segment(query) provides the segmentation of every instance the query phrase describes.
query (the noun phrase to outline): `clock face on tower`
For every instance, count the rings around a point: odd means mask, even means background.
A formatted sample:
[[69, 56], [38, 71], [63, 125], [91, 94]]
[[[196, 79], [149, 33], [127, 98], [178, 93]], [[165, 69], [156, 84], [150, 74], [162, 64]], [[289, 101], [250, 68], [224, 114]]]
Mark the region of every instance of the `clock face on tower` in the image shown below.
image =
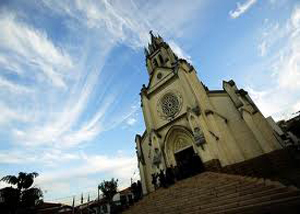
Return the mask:
[[170, 91], [162, 95], [162, 96], [159, 100], [157, 106], [157, 110], [161, 118], [162, 117], [164, 119], [171, 119], [173, 118], [180, 112], [182, 104], [182, 98], [179, 92], [174, 91]]

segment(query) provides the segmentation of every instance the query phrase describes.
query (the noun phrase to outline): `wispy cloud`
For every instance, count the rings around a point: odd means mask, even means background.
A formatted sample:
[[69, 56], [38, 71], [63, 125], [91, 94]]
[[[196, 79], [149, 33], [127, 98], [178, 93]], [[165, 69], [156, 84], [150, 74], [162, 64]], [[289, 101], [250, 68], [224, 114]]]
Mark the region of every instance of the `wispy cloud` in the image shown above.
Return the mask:
[[[278, 30], [282, 32], [276, 35], [272, 35], [272, 37], [278, 37], [274, 40], [281, 44], [281, 49], [278, 55], [274, 55], [279, 58], [274, 62], [273, 66], [275, 69], [275, 75], [278, 79], [278, 83], [282, 89], [300, 90], [300, 68], [299, 64], [300, 60], [300, 6], [296, 6], [293, 11], [290, 18], [284, 26]], [[280, 41], [281, 38], [284, 41]]]
[[192, 62], [191, 57], [190, 55], [189, 55], [172, 40], [168, 42], [170, 43], [169, 44], [172, 49], [179, 58], [183, 58], [189, 61], [190, 62]]
[[24, 164], [32, 163], [37, 160], [35, 159], [37, 158], [30, 156], [25, 156], [23, 155], [25, 154], [20, 151], [1, 151], [0, 156], [0, 163], [3, 164]]
[[[274, 86], [264, 89], [259, 90], [249, 87], [249, 91], [258, 105], [266, 115], [272, 115], [277, 119], [289, 117], [291, 113], [296, 111], [297, 102], [300, 98], [300, 68], [299, 64], [300, 60], [300, 6], [295, 6], [288, 20], [281, 26], [277, 23], [266, 23], [266, 28], [262, 34], [262, 39], [261, 43], [266, 43], [264, 52], [267, 52], [270, 48], [269, 54], [264, 56], [265, 63], [260, 65], [261, 72], [271, 71], [265, 81], [273, 82]], [[261, 50], [258, 55], [262, 55]]]
[[27, 122], [31, 119], [26, 115], [24, 115], [21, 111], [17, 110], [11, 110], [13, 109], [9, 106], [1, 102], [0, 103], [0, 113], [1, 111], [0, 118], [0, 125], [7, 125], [12, 123], [13, 122]]
[[[0, 55], [0, 62], [3, 67], [9, 70], [13, 70], [17, 73], [21, 73], [20, 69], [30, 72], [36, 71], [41, 73], [54, 85], [58, 87], [67, 87], [64, 78], [64, 73], [72, 68], [73, 63], [69, 55], [56, 46], [50, 41], [45, 33], [33, 28], [22, 22], [18, 21], [15, 15], [9, 12], [5, 12], [0, 15], [0, 26], [1, 30], [0, 39], [0, 49], [2, 53]], [[36, 75], [38, 74], [32, 73], [30, 75]], [[10, 63], [12, 60], [13, 64]]]
[[58, 165], [64, 163], [75, 160], [80, 159], [80, 155], [78, 154], [66, 152], [58, 149], [52, 148], [48, 149], [43, 149], [45, 150], [38, 149], [39, 152], [34, 152], [36, 151], [28, 149], [20, 150], [16, 150], [18, 149], [0, 151], [0, 164], [5, 164], [5, 163], [22, 165], [31, 164], [38, 162], [44, 165], [45, 166], [58, 167]]
[[265, 56], [266, 54], [267, 49], [267, 45], [266, 41], [264, 41], [258, 45], [258, 49], [259, 49], [260, 56]]
[[167, 37], [172, 31], [172, 37], [180, 37], [182, 32], [186, 27], [188, 17], [192, 18], [195, 14], [194, 12], [200, 13], [203, 3], [200, 1], [191, 3], [179, 2], [172, 4], [172, 10], [170, 10], [170, 5], [168, 1], [164, 1], [159, 4], [151, 2], [143, 2], [126, 1], [126, 2], [118, 0], [113, 2], [105, 0], [103, 1], [87, 1], [79, 0], [75, 3], [72, 1], [50, 1], [43, 1], [46, 6], [59, 13], [67, 14], [73, 19], [89, 28], [98, 29], [105, 29], [110, 35], [110, 39], [127, 44], [134, 48], [139, 48], [145, 46], [149, 39], [148, 32], [151, 30], [158, 32]]
[[258, 0], [245, 0], [245, 2], [243, 3], [237, 2], [237, 8], [235, 10], [231, 10], [229, 13], [230, 17], [234, 19], [238, 18], [239, 17], [250, 9], [257, 1]]
[[[64, 183], [72, 178], [74, 182], [83, 178], [87, 178], [88, 176], [95, 175], [100, 173], [104, 173], [106, 174], [93, 181], [92, 184], [95, 188], [102, 179], [109, 179], [112, 177], [118, 178], [120, 182], [119, 183], [119, 188], [124, 188], [130, 184], [130, 179], [136, 170], [137, 161], [134, 152], [132, 156], [120, 154], [115, 154], [115, 156], [102, 155], [98, 155], [82, 153], [77, 161], [77, 165], [75, 166], [68, 167], [68, 170], [60, 167], [52, 168], [54, 169], [43, 173], [38, 177], [37, 182], [40, 185], [44, 186], [45, 189], [50, 189], [47, 187], [51, 187], [56, 183]], [[52, 190], [51, 189], [52, 193], [56, 190]], [[71, 194], [70, 192], [65, 194]]]
[[3, 90], [7, 89], [9, 91], [13, 93], [19, 94], [28, 93], [32, 92], [33, 90], [28, 87], [24, 86], [21, 85], [10, 81], [0, 76], [0, 86], [2, 89]]
[[126, 123], [131, 126], [135, 124], [137, 121], [138, 120], [133, 117], [131, 117], [127, 119]]
[[[37, 109], [42, 116], [35, 119], [39, 122], [25, 128], [13, 128], [13, 136], [16, 141], [28, 146], [55, 145], [70, 147], [92, 140], [102, 132], [116, 126], [124, 121], [131, 125], [136, 122], [132, 116], [138, 109], [125, 109], [124, 114], [108, 121], [106, 115], [108, 110], [117, 104], [118, 97], [97, 95], [106, 100], [100, 103], [98, 111], [85, 121], [80, 120], [86, 110], [92, 96], [94, 96], [105, 60], [114, 46], [120, 42], [124, 43], [133, 48], [138, 48], [144, 46], [148, 39], [148, 30], [153, 29], [158, 29], [162, 32], [177, 31], [185, 22], [181, 19], [173, 20], [171, 25], [163, 25], [174, 17], [174, 13], [168, 13], [161, 16], [156, 9], [155, 4], [138, 5], [131, 1], [126, 5], [122, 2], [115, 2], [105, 1], [99, 2], [79, 0], [75, 2], [53, 2], [43, 1], [44, 5], [56, 13], [69, 15], [69, 22], [78, 28], [90, 30], [101, 38], [101, 34], [105, 35], [106, 40], [100, 43], [101, 53], [98, 57], [97, 69], [91, 68], [85, 71], [88, 60], [83, 57], [79, 62], [75, 63], [73, 58], [61, 47], [56, 46], [46, 34], [18, 20], [17, 16], [12, 14], [2, 17], [1, 21], [5, 34], [1, 36], [3, 48], [9, 49], [12, 55], [3, 55], [1, 62], [9, 69], [20, 67], [22, 69], [16, 69], [20, 75], [25, 71], [24, 62], [31, 66], [31, 70], [36, 70], [36, 65], [55, 87], [68, 88], [70, 95], [62, 100], [56, 100], [50, 101], [62, 106], [59, 110], [55, 108], [49, 111], [48, 106], [43, 110]], [[190, 4], [179, 4], [172, 8], [186, 16], [190, 14], [189, 11], [196, 9]], [[190, 60], [189, 56], [173, 40], [169, 43], [177, 54]], [[73, 75], [66, 74], [71, 69], [76, 70], [77, 81], [70, 83], [65, 81]], [[7, 57], [13, 58], [17, 65], [13, 67], [6, 62]], [[145, 18], [143, 11], [150, 10], [155, 11], [151, 16]], [[90, 45], [88, 41], [91, 36], [87, 35], [83, 39], [89, 47]], [[165, 2], [158, 9], [170, 7]], [[109, 86], [105, 82], [102, 87], [103, 91]], [[88, 52], [90, 47], [82, 52]], [[157, 19], [154, 24], [153, 18]], [[24, 36], [20, 37], [21, 32]]]
[[[22, 142], [23, 145], [32, 146], [51, 145], [53, 146], [66, 147], [66, 148], [75, 146], [79, 144], [87, 142], [91, 140], [100, 134], [104, 130], [102, 122], [104, 122], [103, 117], [104, 113], [108, 107], [110, 107], [114, 99], [109, 100], [105, 101], [103, 106], [99, 110], [91, 119], [84, 124], [78, 128], [76, 128], [77, 124], [79, 123], [78, 119], [84, 112], [86, 108], [86, 104], [90, 95], [85, 93], [79, 98], [78, 102], [73, 103], [73, 102], [66, 106], [65, 110], [58, 114], [41, 127], [37, 125], [23, 131], [17, 130], [14, 132], [17, 142]], [[68, 109], [72, 109], [71, 111]]]
[[[29, 165], [36, 162], [42, 164], [45, 169], [39, 179], [41, 184], [47, 186], [55, 182], [64, 183], [60, 177], [71, 178], [106, 172], [108, 176], [114, 176], [125, 179], [131, 176], [136, 167], [136, 155], [96, 155], [84, 153], [79, 155], [69, 150], [85, 147], [93, 144], [94, 148], [98, 138], [103, 132], [108, 131], [120, 125], [130, 126], [137, 123], [136, 112], [140, 110], [139, 102], [122, 103], [121, 99], [126, 88], [133, 84], [130, 75], [124, 75], [124, 69], [115, 70], [106, 68], [113, 51], [120, 46], [136, 51], [147, 44], [149, 30], [160, 33], [167, 40], [172, 35], [173, 40], [171, 44], [179, 56], [190, 58], [175, 41], [187, 31], [189, 18], [201, 13], [201, 1], [188, 3], [179, 1], [170, 8], [170, 2], [166, 1], [159, 4], [155, 2], [113, 1], [53, 0], [55, 1], [36, 1], [39, 7], [38, 12], [34, 17], [15, 11], [10, 11], [5, 8], [1, 8], [0, 23], [0, 86], [4, 89], [0, 93], [0, 99], [4, 101], [0, 105], [0, 128], [10, 125], [5, 137], [10, 138], [13, 148], [6, 150], [0, 151], [0, 164]], [[56, 164], [72, 162], [78, 163], [78, 167], [68, 166], [68, 170], [61, 168]], [[48, 26], [52, 17], [51, 24], [61, 18], [59, 25], [61, 31], [53, 32], [52, 25]], [[129, 184], [128, 180], [121, 185]], [[39, 22], [39, 16], [43, 22]], [[57, 167], [54, 171], [53, 165]]]
[[[102, 155], [88, 154], [84, 152], [64, 152], [61, 150], [55, 149], [39, 150], [41, 153], [35, 153], [27, 149], [24, 151], [17, 150], [0, 152], [0, 164], [9, 164], [22, 165], [38, 163], [48, 167], [47, 171], [43, 168], [42, 173], [38, 171], [40, 174], [35, 183], [45, 191], [44, 193], [48, 198], [55, 197], [56, 193], [62, 191], [62, 190], [57, 187], [66, 187], [63, 192], [66, 195], [73, 195], [82, 193], [78, 192], [78, 188], [70, 188], [73, 183], [82, 182], [82, 180], [94, 175], [105, 174], [95, 179], [89, 180], [89, 186], [93, 186], [94, 190], [99, 182], [104, 179], [108, 179], [114, 177], [119, 179], [119, 188], [121, 189], [130, 185], [130, 179], [136, 170], [137, 161], [134, 152], [130, 155], [126, 155], [118, 152], [113, 155]], [[72, 165], [65, 168], [66, 163], [75, 161], [77, 165]], [[86, 180], [84, 183], [84, 189], [79, 189], [79, 191], [86, 191], [87, 187]], [[4, 185], [4, 183], [0, 182], [0, 186]], [[4, 176], [1, 173], [0, 176]]]
[[74, 177], [79, 177], [104, 172], [111, 176], [115, 176], [121, 179], [128, 179], [132, 175], [135, 170], [136, 162], [136, 157], [124, 156], [111, 157], [107, 156], [95, 155], [87, 155], [83, 154], [81, 158], [81, 164], [75, 167], [69, 169], [68, 171], [64, 170], [57, 170], [46, 173], [40, 176], [38, 182], [41, 183], [52, 182], [60, 180], [67, 180]]
[[280, 27], [278, 23], [276, 21], [275, 23], [271, 22], [267, 19], [265, 19], [264, 22], [263, 26], [264, 26], [259, 39], [258, 49], [259, 53], [260, 56], [263, 57], [267, 56], [270, 51], [270, 48], [276, 43], [280, 42], [279, 40], [282, 38], [286, 36], [286, 31], [281, 28], [280, 30]]

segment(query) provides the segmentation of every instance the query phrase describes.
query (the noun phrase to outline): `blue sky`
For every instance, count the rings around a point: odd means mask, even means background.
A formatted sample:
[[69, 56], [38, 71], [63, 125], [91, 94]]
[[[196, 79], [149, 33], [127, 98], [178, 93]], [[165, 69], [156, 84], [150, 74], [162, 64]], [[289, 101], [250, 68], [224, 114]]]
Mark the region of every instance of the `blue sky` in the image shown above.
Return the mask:
[[198, 1], [190, 0], [182, 1], [84, 0], [31, 0], [27, 1], [15, 0], [1, 0], [0, 6], [0, 176], [17, 173], [21, 171], [36, 171], [40, 174], [36, 184], [44, 190], [46, 200], [70, 203], [74, 194], [78, 200], [81, 193], [95, 195], [97, 184], [104, 179], [119, 178], [121, 188], [129, 185], [131, 177], [138, 178], [134, 138], [136, 133], [143, 133], [144, 127], [139, 95], [141, 86], [148, 81], [143, 50], [149, 39], [149, 30], [159, 33], [171, 46], [178, 55], [189, 60], [197, 70], [199, 78], [211, 89], [221, 89], [222, 80], [234, 79], [238, 86], [248, 91], [265, 116], [272, 116], [276, 119], [287, 117], [293, 112], [300, 110], [300, 3], [295, 0], [280, 0]]

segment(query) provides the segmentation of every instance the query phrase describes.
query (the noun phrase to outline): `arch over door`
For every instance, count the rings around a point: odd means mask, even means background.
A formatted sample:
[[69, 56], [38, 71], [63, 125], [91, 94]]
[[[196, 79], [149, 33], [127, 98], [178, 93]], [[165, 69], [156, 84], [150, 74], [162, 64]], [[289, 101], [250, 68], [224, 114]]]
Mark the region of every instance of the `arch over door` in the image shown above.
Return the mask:
[[167, 164], [168, 166], [172, 165], [175, 166], [176, 164], [175, 158], [174, 154], [187, 148], [192, 146], [194, 149], [194, 140], [192, 135], [190, 131], [184, 127], [180, 126], [173, 126], [168, 132], [165, 139], [164, 146], [164, 151], [166, 159]]

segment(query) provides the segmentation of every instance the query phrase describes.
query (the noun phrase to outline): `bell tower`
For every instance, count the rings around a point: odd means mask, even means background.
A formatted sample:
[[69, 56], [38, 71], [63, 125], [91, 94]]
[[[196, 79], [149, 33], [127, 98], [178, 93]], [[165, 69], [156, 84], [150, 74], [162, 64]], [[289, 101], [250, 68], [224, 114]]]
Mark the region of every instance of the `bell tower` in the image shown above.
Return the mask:
[[148, 74], [151, 76], [156, 68], [161, 67], [165, 67], [170, 68], [177, 62], [178, 58], [174, 53], [166, 42], [158, 35], [157, 36], [153, 35], [152, 31], [150, 31], [151, 41], [150, 45], [149, 43], [147, 48], [145, 48], [146, 63], [147, 71], [148, 69]]

